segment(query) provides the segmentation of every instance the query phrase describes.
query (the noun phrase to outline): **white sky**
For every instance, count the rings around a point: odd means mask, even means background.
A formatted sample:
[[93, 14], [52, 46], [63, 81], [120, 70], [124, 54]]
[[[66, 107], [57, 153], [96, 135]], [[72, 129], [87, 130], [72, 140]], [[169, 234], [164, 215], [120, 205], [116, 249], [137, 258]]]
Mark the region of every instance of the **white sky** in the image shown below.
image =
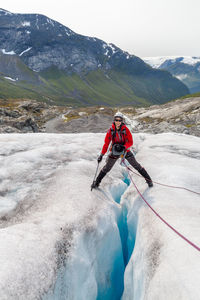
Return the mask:
[[178, 55], [200, 56], [200, 21], [199, 17], [200, 7], [200, 0], [100, 0], [52, 0], [47, 1], [35, 0], [1, 0], [0, 4], [2, 8], [10, 11], [14, 13], [38, 13], [43, 14], [61, 23], [77, 33], [84, 35], [100, 38], [106, 42], [111, 43], [132, 54], [142, 57], [149, 56]]

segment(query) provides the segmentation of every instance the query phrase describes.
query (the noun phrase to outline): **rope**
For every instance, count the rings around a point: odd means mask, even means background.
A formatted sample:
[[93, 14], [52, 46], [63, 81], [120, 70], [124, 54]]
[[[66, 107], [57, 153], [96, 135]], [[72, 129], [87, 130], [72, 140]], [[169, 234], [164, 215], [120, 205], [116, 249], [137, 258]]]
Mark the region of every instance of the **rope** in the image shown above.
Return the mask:
[[179, 232], [172, 226], [159, 215], [145, 199], [138, 189], [131, 176], [129, 170], [133, 171], [126, 165], [125, 161], [124, 159], [124, 164], [126, 167], [128, 171], [129, 176], [138, 193], [143, 200], [154, 213], [156, 216], [170, 228], [179, 236], [183, 239], [189, 244], [197, 250], [200, 251], [200, 248], [196, 245], [193, 243]]
[[[177, 189], [181, 189], [186, 190], [192, 193], [194, 193], [198, 195], [200, 195], [200, 192], [197, 192], [184, 187], [183, 187], [168, 185], [154, 181], [152, 179], [152, 182], [162, 186], [173, 188]], [[140, 177], [143, 177], [139, 174], [138, 174], [132, 170], [132, 169], [127, 166], [126, 166], [129, 171], [130, 171], [136, 175]], [[148, 179], [145, 178], [145, 180], [149, 181], [148, 180]]]

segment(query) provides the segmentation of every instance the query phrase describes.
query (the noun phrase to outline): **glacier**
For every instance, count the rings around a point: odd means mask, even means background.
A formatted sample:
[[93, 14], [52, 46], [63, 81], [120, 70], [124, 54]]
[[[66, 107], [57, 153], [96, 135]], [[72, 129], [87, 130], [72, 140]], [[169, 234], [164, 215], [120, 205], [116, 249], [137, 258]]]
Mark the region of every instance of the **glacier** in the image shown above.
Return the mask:
[[[130, 180], [127, 170], [119, 161], [104, 179], [99, 189], [90, 191], [90, 187], [97, 165], [96, 159], [104, 141], [104, 134], [83, 133], [79, 134], [55, 134], [36, 133], [32, 134], [0, 134], [0, 287], [0, 299], [74, 299], [79, 300], [106, 299], [140, 300], [151, 299], [199, 299], [200, 261], [200, 253], [183, 240], [158, 219], [140, 197]], [[164, 133], [155, 135], [139, 133], [133, 135], [136, 158], [147, 170], [155, 181], [169, 185], [180, 186], [200, 192], [200, 153], [200, 139], [197, 137], [173, 133]], [[185, 190], [165, 187], [155, 183], [153, 188], [149, 189], [143, 178], [132, 173], [132, 178], [145, 199], [175, 228], [199, 247], [200, 227], [200, 196]]]

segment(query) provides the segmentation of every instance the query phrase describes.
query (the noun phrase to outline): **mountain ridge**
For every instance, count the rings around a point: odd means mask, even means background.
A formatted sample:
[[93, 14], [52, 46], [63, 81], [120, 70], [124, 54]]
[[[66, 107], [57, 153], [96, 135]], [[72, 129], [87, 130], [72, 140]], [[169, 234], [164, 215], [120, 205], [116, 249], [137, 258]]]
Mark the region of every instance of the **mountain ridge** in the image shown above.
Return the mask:
[[200, 92], [200, 56], [163, 56], [159, 57], [149, 57], [143, 58], [145, 62], [149, 64], [151, 66], [157, 69], [166, 70], [172, 74], [174, 76], [183, 82], [189, 89], [191, 93], [193, 93]]
[[[67, 103], [77, 105], [86, 103], [86, 105], [106, 103], [109, 105], [118, 104], [125, 99], [123, 104], [156, 103], [162, 103], [168, 100], [182, 96], [189, 93], [188, 89], [181, 82], [170, 75], [170, 73], [153, 69], [137, 56], [131, 55], [127, 52], [123, 51], [112, 43], [108, 44], [100, 39], [77, 34], [65, 26], [43, 15], [35, 14], [14, 14], [4, 10], [0, 10], [0, 52], [2, 57], [2, 61], [8, 57], [16, 57], [21, 63], [21, 68], [26, 69], [25, 74], [21, 70], [17, 70], [21, 77], [14, 74], [12, 63], [6, 71], [5, 64], [0, 63], [0, 71], [4, 77], [9, 77], [14, 80], [9, 82], [10, 90], [13, 84], [24, 91], [22, 93], [28, 96], [28, 89], [38, 98], [60, 103]], [[51, 94], [52, 90], [58, 83], [54, 73], [56, 73], [55, 68], [57, 68], [58, 76], [60, 71], [64, 71], [65, 75], [62, 80], [62, 88], [55, 93]], [[92, 85], [88, 84], [88, 77], [96, 76], [97, 71], [101, 75]], [[103, 83], [101, 88], [101, 92], [104, 96], [105, 100], [100, 98], [98, 89], [99, 83]], [[76, 77], [76, 83], [71, 91], [70, 89], [72, 78]], [[125, 90], [125, 93], [120, 93], [122, 98], [115, 101], [118, 97], [119, 91]], [[50, 76], [51, 69], [55, 69]], [[7, 97], [4, 93], [0, 97]], [[111, 82], [111, 90], [108, 89]], [[17, 73], [16, 67], [14, 72]], [[51, 81], [53, 76], [54, 82]], [[113, 83], [115, 77], [114, 86]]]

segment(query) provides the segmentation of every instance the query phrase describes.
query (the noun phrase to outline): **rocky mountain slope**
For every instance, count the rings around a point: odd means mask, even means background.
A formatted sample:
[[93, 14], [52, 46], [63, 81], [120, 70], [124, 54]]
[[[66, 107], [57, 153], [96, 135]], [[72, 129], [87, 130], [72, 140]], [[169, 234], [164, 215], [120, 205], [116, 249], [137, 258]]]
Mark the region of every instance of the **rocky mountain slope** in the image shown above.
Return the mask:
[[195, 93], [200, 91], [200, 57], [184, 56], [180, 57], [148, 57], [143, 60], [154, 68], [168, 71], [174, 76], [183, 82], [189, 89], [191, 93]]
[[166, 71], [156, 70], [144, 63], [140, 58], [123, 51], [113, 44], [108, 44], [103, 41], [96, 38], [79, 35], [61, 24], [45, 16], [37, 14], [16, 14], [0, 9], [0, 99], [15, 98], [26, 98], [40, 100], [51, 103], [77, 105], [95, 105], [99, 104], [110, 105], [125, 105], [127, 104], [146, 105], [150, 103], [163, 103], [167, 101], [187, 94], [189, 91], [185, 85]]
[[174, 132], [200, 136], [200, 97], [190, 97], [192, 98], [179, 99], [175, 101], [172, 101], [162, 105], [154, 105], [147, 108], [136, 108], [134, 113], [129, 113], [127, 112], [130, 117], [131, 123], [134, 131], [137, 132], [159, 133], [166, 132]]
[[0, 133], [12, 133], [14, 132], [19, 133], [36, 132], [40, 132], [44, 131], [43, 128], [44, 124], [50, 119], [60, 115], [63, 111], [64, 108], [57, 106], [50, 106], [42, 102], [38, 102], [33, 100], [29, 100], [13, 101], [8, 103], [7, 101], [0, 100]]
[[[68, 107], [52, 106], [34, 101], [27, 101], [17, 102], [17, 101], [9, 106], [5, 106], [5, 102], [0, 102], [1, 109], [0, 110], [1, 121], [0, 126], [0, 133], [17, 132], [38, 132], [61, 133], [90, 132], [106, 132], [113, 120], [113, 115], [118, 109], [118, 108], [98, 107], [70, 108]], [[126, 122], [133, 132], [146, 132], [150, 133], [175, 132], [200, 136], [200, 97], [192, 97], [190, 98], [180, 99], [161, 105], [153, 105], [149, 107], [140, 108], [130, 107], [119, 108], [127, 116]]]

